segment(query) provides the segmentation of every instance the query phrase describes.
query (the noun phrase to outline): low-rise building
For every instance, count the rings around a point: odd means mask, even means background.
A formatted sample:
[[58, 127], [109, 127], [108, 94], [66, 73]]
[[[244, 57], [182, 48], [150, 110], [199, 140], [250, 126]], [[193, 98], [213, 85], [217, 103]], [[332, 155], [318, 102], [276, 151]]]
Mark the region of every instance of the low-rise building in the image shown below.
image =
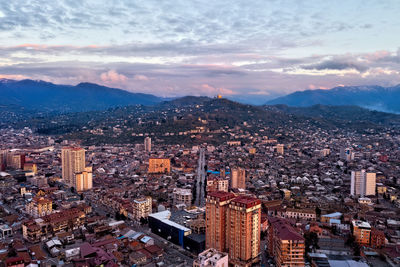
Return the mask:
[[216, 249], [210, 248], [199, 254], [197, 259], [195, 259], [193, 263], [193, 267], [227, 267], [228, 265], [228, 253], [225, 253], [217, 251]]

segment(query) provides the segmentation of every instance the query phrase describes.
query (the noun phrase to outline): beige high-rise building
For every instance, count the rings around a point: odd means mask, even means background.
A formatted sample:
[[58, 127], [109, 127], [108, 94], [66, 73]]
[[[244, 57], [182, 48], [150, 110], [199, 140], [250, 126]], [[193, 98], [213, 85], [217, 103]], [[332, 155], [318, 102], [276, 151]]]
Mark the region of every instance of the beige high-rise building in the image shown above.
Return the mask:
[[365, 196], [375, 195], [376, 193], [376, 173], [368, 173], [364, 170], [360, 170], [362, 171], [352, 171], [351, 174], [351, 195], [364, 197]]
[[284, 153], [284, 144], [277, 144], [276, 147], [277, 153], [283, 155]]
[[76, 189], [76, 191], [80, 192], [85, 191], [92, 189], [93, 185], [92, 178], [92, 167], [85, 167], [85, 169], [84, 171], [79, 173], [75, 173], [74, 178], [74, 182]]
[[76, 183], [75, 174], [85, 171], [85, 151], [83, 148], [75, 147], [64, 147], [61, 152], [62, 168], [62, 178], [68, 185], [76, 187]]
[[146, 153], [147, 152], [151, 152], [151, 139], [150, 137], [146, 137], [144, 140], [144, 145]]
[[368, 196], [372, 196], [376, 194], [376, 173], [366, 173], [365, 190], [365, 195]]
[[231, 188], [235, 188], [246, 189], [246, 174], [245, 169], [241, 168], [235, 168], [230, 172], [232, 172], [231, 177]]

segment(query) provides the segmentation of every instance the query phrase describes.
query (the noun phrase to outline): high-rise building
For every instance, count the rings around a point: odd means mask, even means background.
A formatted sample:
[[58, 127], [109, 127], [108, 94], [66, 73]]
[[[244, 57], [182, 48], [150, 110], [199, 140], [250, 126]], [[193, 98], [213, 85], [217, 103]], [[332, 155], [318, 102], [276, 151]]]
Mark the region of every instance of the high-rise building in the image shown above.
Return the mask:
[[25, 162], [25, 154], [23, 154], [12, 152], [7, 152], [5, 153], [6, 161], [5, 165], [7, 168], [16, 169], [23, 169]]
[[222, 252], [228, 252], [230, 264], [237, 266], [250, 266], [259, 260], [260, 248], [261, 214], [261, 201], [256, 198], [245, 196], [241, 196], [235, 197], [234, 193], [216, 191], [218, 192], [212, 192], [207, 196], [206, 205], [206, 248], [214, 248]]
[[231, 172], [231, 188], [235, 188], [246, 189], [246, 174], [245, 169], [241, 168], [233, 168]]
[[66, 183], [71, 186], [76, 187], [76, 183], [75, 174], [85, 171], [85, 151], [83, 148], [75, 147], [64, 147], [61, 152], [62, 168], [62, 177], [65, 182]]
[[267, 238], [267, 242], [268, 252], [270, 256], [274, 257], [276, 266], [281, 267], [286, 266], [301, 267], [305, 266], [304, 256], [305, 252], [305, 239], [285, 220], [281, 218], [272, 217], [268, 218]]
[[5, 171], [6, 167], [7, 157], [7, 151], [5, 150], [0, 150], [0, 171]]
[[261, 202], [259, 199], [247, 196], [240, 196], [231, 200], [229, 204], [227, 216], [227, 227], [226, 231], [227, 235], [227, 245], [229, 253], [230, 263], [234, 265], [243, 266], [250, 266], [259, 260], [260, 249], [261, 219]]
[[146, 137], [144, 140], [144, 147], [146, 152], [151, 152], [151, 139], [150, 137]]
[[149, 161], [149, 165], [148, 172], [149, 174], [164, 173], [170, 173], [171, 170], [170, 165], [170, 159], [168, 158], [150, 158]]
[[277, 153], [281, 155], [285, 154], [284, 153], [284, 144], [277, 144], [276, 147]]
[[222, 252], [227, 251], [226, 235], [227, 217], [227, 211], [229, 203], [235, 196], [233, 193], [217, 191], [211, 192], [207, 195], [206, 204], [206, 248], [214, 248]]
[[85, 170], [81, 172], [77, 173], [75, 173], [74, 178], [74, 182], [76, 189], [76, 191], [80, 192], [85, 191], [92, 189], [93, 185], [92, 178], [92, 167], [85, 167]]
[[360, 196], [362, 197], [376, 194], [376, 173], [368, 173], [364, 171], [366, 170], [363, 170], [359, 171], [352, 171], [351, 174], [351, 195], [356, 196]]
[[193, 261], [193, 267], [228, 267], [228, 254], [226, 253], [220, 252], [215, 249], [211, 248], [206, 250], [199, 254], [197, 259]]

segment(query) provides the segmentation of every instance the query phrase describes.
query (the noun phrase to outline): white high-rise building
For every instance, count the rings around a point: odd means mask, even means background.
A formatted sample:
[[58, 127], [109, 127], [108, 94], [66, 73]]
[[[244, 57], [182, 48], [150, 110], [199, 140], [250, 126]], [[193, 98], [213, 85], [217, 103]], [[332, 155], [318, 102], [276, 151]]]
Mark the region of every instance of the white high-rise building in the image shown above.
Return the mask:
[[351, 195], [364, 197], [365, 196], [375, 195], [376, 187], [376, 173], [368, 173], [364, 171], [366, 170], [363, 170], [359, 171], [352, 171], [351, 176]]
[[151, 139], [150, 137], [146, 137], [144, 140], [144, 145], [146, 153], [147, 152], [151, 152]]

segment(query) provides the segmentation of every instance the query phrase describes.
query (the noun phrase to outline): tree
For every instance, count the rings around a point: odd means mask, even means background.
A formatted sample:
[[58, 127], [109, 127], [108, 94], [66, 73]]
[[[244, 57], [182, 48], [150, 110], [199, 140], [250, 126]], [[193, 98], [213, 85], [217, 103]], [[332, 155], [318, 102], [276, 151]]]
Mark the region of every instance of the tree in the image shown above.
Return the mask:
[[305, 248], [306, 252], [310, 252], [314, 251], [314, 250], [319, 248], [318, 243], [318, 237], [317, 233], [313, 232], [307, 232], [304, 234], [305, 242]]
[[140, 220], [140, 224], [143, 225], [147, 224], [148, 223], [148, 219], [146, 218], [141, 217]]
[[315, 209], [315, 210], [317, 217], [320, 217], [321, 215], [321, 209], [317, 206]]

